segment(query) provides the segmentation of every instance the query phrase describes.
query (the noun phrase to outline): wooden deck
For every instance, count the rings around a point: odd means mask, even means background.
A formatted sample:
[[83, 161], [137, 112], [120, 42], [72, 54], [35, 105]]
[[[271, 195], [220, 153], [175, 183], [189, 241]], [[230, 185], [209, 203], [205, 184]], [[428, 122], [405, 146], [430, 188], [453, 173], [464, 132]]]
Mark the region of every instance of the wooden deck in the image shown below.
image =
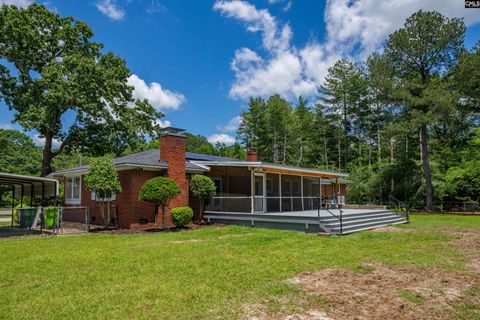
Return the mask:
[[341, 234], [370, 229], [377, 227], [407, 222], [397, 214], [389, 210], [373, 209], [342, 209], [342, 223], [339, 222], [340, 212], [337, 208], [328, 210], [316, 210], [285, 212], [269, 213], [245, 213], [223, 212], [216, 212], [206, 211], [205, 218], [208, 223], [217, 223], [241, 225], [255, 227], [273, 228], [309, 232], [324, 232], [334, 234]]

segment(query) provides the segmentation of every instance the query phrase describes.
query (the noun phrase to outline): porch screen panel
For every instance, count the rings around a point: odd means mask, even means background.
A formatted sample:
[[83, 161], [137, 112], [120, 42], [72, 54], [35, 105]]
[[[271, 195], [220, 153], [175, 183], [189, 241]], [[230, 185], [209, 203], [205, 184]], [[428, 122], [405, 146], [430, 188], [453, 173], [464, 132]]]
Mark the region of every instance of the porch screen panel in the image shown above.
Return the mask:
[[318, 208], [318, 204], [319, 202], [318, 198], [320, 189], [320, 179], [315, 177], [303, 177], [303, 194], [304, 210], [313, 210]]
[[236, 212], [251, 213], [251, 189], [250, 172], [248, 168], [238, 167], [216, 167], [212, 166], [208, 175], [212, 178], [217, 188], [217, 191], [215, 196], [209, 199], [206, 209], [207, 211], [228, 212]]
[[302, 210], [302, 200], [301, 193], [302, 195], [301, 186], [301, 176], [286, 175], [282, 175], [281, 178], [282, 207], [282, 211], [298, 211]]
[[208, 176], [212, 179], [215, 184], [216, 188], [216, 192], [215, 196], [208, 200], [206, 207], [206, 211], [218, 211], [223, 212], [227, 211], [227, 172], [225, 167], [215, 167], [211, 166]]
[[267, 173], [266, 176], [266, 191], [267, 201], [266, 199], [267, 205], [267, 212], [280, 212], [280, 193], [279, 176], [280, 175], [276, 174]]
[[242, 167], [227, 167], [227, 177], [228, 187], [227, 191], [228, 203], [226, 211], [231, 212], [238, 212], [251, 213], [251, 174], [248, 168]]

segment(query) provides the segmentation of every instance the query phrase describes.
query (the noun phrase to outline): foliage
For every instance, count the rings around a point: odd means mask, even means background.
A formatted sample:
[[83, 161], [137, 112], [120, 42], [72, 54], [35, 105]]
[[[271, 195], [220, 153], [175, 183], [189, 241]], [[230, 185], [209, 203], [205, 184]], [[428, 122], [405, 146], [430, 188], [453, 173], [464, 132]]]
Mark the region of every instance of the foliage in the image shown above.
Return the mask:
[[190, 183], [190, 189], [194, 197], [200, 200], [200, 205], [199, 216], [194, 218], [196, 223], [203, 221], [204, 207], [204, 203], [206, 199], [213, 197], [216, 193], [216, 186], [211, 178], [203, 175], [196, 174], [192, 176]]
[[246, 152], [244, 147], [238, 143], [235, 143], [232, 145], [227, 146], [227, 145], [223, 143], [217, 142], [214, 147], [215, 151], [214, 151], [213, 155], [232, 158], [237, 159], [246, 159]]
[[178, 227], [182, 227], [186, 225], [192, 221], [193, 215], [193, 209], [187, 206], [182, 206], [184, 207], [176, 207], [171, 209], [170, 212], [172, 220], [173, 223]]
[[201, 135], [194, 135], [190, 133], [186, 132], [185, 134], [186, 138], [186, 150], [189, 152], [204, 154], [213, 155], [215, 154], [215, 147], [209, 142], [205, 136]]
[[10, 130], [0, 129], [0, 172], [28, 175], [39, 175], [40, 171], [41, 157], [41, 150], [35, 146], [31, 138], [25, 134], [15, 130]]
[[[181, 193], [181, 189], [180, 188], [175, 181], [170, 178], [164, 177], [155, 177], [145, 182], [145, 183], [140, 190], [139, 195], [139, 200], [153, 203], [162, 209], [162, 227], [165, 228], [165, 210], [168, 205], [169, 201]], [[155, 224], [157, 224], [157, 213], [154, 217]]]
[[459, 201], [473, 201], [480, 202], [480, 160], [474, 160], [463, 163], [459, 166], [455, 166], [448, 169], [445, 175], [445, 181], [444, 185], [445, 189], [445, 196], [451, 199]]
[[[132, 95], [133, 89], [126, 81], [131, 74], [124, 60], [112, 53], [101, 53], [102, 44], [92, 41], [93, 33], [88, 24], [70, 17], [62, 17], [58, 14], [34, 3], [24, 9], [13, 6], [3, 5], [0, 10], [0, 57], [3, 61], [0, 65], [0, 96], [4, 99], [10, 110], [14, 110], [14, 122], [18, 123], [26, 130], [37, 130], [45, 139], [41, 175], [44, 176], [51, 172], [51, 160], [65, 151], [80, 151], [87, 154], [98, 155], [111, 152], [119, 153], [128, 145], [134, 145], [143, 139], [143, 134], [153, 134], [156, 130], [155, 120], [162, 116], [146, 101], [135, 100]], [[61, 120], [68, 111], [76, 116], [71, 127], [64, 127]], [[54, 151], [53, 140], [60, 140], [60, 146]]]
[[109, 196], [116, 194], [122, 191], [122, 189], [115, 166], [110, 158], [103, 157], [103, 158], [92, 159], [90, 164], [88, 173], [84, 179], [85, 184], [88, 190], [95, 193], [95, 199], [99, 204], [101, 213], [105, 226], [108, 227], [110, 223], [111, 209], [111, 201]]
[[386, 45], [385, 56], [392, 69], [402, 91], [402, 110], [418, 130], [420, 138], [421, 157], [426, 197], [426, 208], [432, 211], [433, 191], [430, 158], [428, 125], [435, 120], [435, 116], [455, 111], [456, 103], [459, 97], [454, 90], [448, 90], [448, 83], [444, 76], [444, 71], [453, 67], [457, 62], [458, 57], [463, 49], [463, 39], [465, 32], [465, 23], [460, 19], [456, 18], [450, 19], [437, 12], [428, 12], [420, 11], [407, 18], [404, 26], [390, 35]]

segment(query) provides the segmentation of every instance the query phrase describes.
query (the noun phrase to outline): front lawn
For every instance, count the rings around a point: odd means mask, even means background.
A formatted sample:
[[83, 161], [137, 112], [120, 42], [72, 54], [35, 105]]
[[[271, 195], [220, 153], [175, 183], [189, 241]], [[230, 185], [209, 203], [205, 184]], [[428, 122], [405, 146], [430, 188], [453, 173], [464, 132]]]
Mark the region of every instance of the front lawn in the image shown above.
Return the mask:
[[[355, 274], [367, 277], [376, 271], [400, 273], [415, 270], [420, 275], [430, 273], [434, 269], [447, 277], [463, 282], [459, 294], [469, 298], [453, 300], [445, 305], [444, 318], [479, 319], [480, 286], [474, 286], [480, 270], [470, 266], [472, 261], [480, 262], [478, 247], [480, 231], [480, 217], [437, 215], [412, 215], [412, 223], [389, 229], [384, 232], [370, 231], [338, 237], [324, 237], [296, 232], [238, 227], [210, 227], [192, 231], [164, 233], [119, 235], [95, 234], [72, 236], [11, 238], [0, 240], [0, 319], [224, 319], [257, 317], [262, 318], [317, 312], [335, 313], [342, 305], [335, 306], [327, 293], [311, 291], [307, 287], [317, 280], [327, 280], [339, 274], [350, 275], [355, 286]], [[403, 279], [395, 279], [399, 287], [392, 288], [393, 299], [413, 308], [420, 308], [431, 299], [431, 295], [413, 288]], [[471, 245], [458, 244], [465, 232], [473, 236]], [[343, 278], [339, 278], [336, 295], [352, 288], [341, 288]], [[310, 279], [306, 286], [302, 285], [304, 279]]]

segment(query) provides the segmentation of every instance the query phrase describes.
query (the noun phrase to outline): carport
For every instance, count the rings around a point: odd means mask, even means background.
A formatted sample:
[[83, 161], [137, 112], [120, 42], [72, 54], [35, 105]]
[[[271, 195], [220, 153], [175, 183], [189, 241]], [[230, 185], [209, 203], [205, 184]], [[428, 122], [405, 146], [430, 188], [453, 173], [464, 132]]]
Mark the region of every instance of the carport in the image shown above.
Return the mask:
[[[58, 195], [59, 187], [59, 182], [56, 180], [47, 178], [22, 175], [5, 173], [0, 173], [0, 185], [3, 186], [9, 187], [12, 192], [12, 208], [19, 204], [21, 208], [24, 206], [23, 199], [26, 196], [30, 198], [30, 205], [34, 204], [34, 197], [40, 197], [39, 205], [44, 207], [46, 198], [56, 197]], [[16, 204], [16, 199], [20, 199]]]

